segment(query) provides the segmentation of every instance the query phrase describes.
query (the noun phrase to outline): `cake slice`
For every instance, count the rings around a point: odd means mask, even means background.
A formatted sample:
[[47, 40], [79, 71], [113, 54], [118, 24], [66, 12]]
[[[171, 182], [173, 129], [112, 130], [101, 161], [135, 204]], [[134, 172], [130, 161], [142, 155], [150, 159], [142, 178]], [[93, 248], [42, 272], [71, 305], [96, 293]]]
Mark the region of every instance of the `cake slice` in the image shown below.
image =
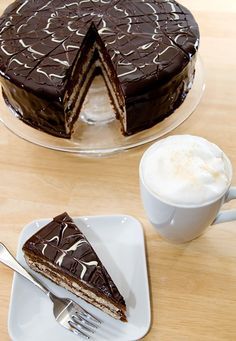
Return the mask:
[[67, 289], [79, 297], [87, 301], [116, 319], [126, 321], [126, 307], [124, 299], [117, 288], [98, 256], [89, 242], [67, 213], [63, 213], [55, 218], [49, 223], [27, 240], [23, 247], [24, 254], [26, 261], [31, 268], [45, 276], [57, 284]]

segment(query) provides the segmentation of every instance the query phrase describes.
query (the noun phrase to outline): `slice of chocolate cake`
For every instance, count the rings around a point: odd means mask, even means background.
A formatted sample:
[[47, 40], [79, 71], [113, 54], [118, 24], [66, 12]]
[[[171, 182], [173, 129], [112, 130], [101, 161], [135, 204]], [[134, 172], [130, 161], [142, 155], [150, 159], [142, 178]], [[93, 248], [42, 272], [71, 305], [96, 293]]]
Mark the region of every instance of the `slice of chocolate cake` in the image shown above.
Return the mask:
[[63, 287], [97, 307], [111, 316], [126, 322], [126, 307], [124, 299], [117, 288], [98, 256], [89, 242], [66, 212], [56, 217], [52, 221], [37, 232], [24, 244], [23, 249], [26, 261], [31, 268], [36, 271], [47, 277], [57, 284]]

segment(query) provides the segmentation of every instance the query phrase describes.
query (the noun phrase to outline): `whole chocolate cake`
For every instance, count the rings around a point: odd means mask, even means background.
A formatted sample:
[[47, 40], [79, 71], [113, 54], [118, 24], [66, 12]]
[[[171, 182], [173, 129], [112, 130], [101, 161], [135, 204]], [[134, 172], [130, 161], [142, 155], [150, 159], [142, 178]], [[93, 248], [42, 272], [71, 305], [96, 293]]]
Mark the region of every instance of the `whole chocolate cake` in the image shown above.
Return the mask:
[[83, 102], [93, 78], [99, 73], [103, 75], [116, 116], [120, 120], [123, 133], [129, 135], [153, 126], [173, 112], [182, 102], [190, 89], [194, 75], [197, 49], [199, 44], [199, 32], [197, 23], [188, 9], [173, 0], [29, 0], [17, 0], [7, 8], [0, 20], [0, 71], [5, 101], [21, 120], [36, 128], [59, 137], [70, 137], [73, 132], [73, 125], [77, 121]]
[[37, 232], [24, 244], [23, 249], [26, 260], [30, 267], [65, 288], [94, 305], [113, 317], [126, 322], [126, 308], [125, 301], [89, 242], [79, 228], [68, 215], [67, 213], [63, 213], [52, 220], [52, 221]]

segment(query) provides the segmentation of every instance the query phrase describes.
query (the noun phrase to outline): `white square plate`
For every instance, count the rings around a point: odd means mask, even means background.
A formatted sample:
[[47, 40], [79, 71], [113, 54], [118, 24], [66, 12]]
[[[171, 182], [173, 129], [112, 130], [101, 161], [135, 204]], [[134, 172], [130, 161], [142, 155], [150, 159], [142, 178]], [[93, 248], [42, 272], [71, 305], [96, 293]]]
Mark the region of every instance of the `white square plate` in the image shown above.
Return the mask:
[[[113, 216], [94, 216], [73, 218], [79, 226], [93, 246], [98, 255], [122, 294], [126, 302], [128, 323], [115, 320], [101, 311], [82, 300], [38, 274], [37, 275], [47, 286], [60, 296], [71, 297], [89, 311], [103, 321], [102, 326], [91, 339], [98, 341], [110, 340], [108, 341], [123, 340], [128, 341], [140, 339], [148, 332], [151, 320], [149, 290], [146, 262], [144, 239], [143, 230], [141, 224], [135, 218], [125, 215], [117, 215]], [[9, 333], [12, 340], [17, 341], [54, 341], [74, 341], [81, 338], [61, 327], [54, 319], [52, 309], [52, 304], [45, 294], [25, 279], [16, 273], [14, 276], [9, 314]], [[34, 221], [27, 225], [22, 232], [19, 241], [17, 253], [17, 258], [20, 263], [29, 270], [25, 262], [22, 250], [22, 246], [27, 239], [39, 229], [50, 221], [50, 219], [45, 219]]]

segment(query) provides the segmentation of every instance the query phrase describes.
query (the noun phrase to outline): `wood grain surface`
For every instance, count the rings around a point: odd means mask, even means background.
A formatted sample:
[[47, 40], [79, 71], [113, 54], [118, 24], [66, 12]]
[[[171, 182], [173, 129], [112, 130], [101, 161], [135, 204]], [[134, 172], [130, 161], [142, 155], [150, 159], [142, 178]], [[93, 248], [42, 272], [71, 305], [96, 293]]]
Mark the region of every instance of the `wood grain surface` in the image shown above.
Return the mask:
[[[226, 223], [210, 228], [205, 235], [190, 243], [179, 246], [170, 245], [159, 237], [147, 220], [140, 200], [138, 178], [138, 167], [141, 156], [148, 145], [129, 151], [103, 158], [86, 158], [42, 148], [20, 139], [10, 132], [1, 123], [0, 128], [0, 239], [15, 254], [20, 232], [27, 223], [35, 219], [54, 216], [66, 210], [70, 215], [129, 214], [140, 220], [145, 231], [152, 309], [152, 320], [151, 329], [144, 339], [166, 341], [209, 341], [236, 340], [236, 222]], [[200, 104], [194, 114], [175, 130], [171, 134], [195, 134], [205, 137], [219, 145], [229, 155], [236, 173], [236, 6], [235, 0], [182, 0], [182, 3], [192, 10], [200, 26], [201, 32], [201, 43], [200, 52], [205, 68], [206, 91]], [[7, 328], [8, 310], [13, 272], [0, 264], [0, 341], [10, 340]], [[1, 0], [0, 5], [0, 12], [12, 1]], [[231, 202], [226, 208], [236, 207], [235, 202]], [[232, 180], [236, 185], [236, 175]], [[6, 110], [3, 104], [0, 110]]]

